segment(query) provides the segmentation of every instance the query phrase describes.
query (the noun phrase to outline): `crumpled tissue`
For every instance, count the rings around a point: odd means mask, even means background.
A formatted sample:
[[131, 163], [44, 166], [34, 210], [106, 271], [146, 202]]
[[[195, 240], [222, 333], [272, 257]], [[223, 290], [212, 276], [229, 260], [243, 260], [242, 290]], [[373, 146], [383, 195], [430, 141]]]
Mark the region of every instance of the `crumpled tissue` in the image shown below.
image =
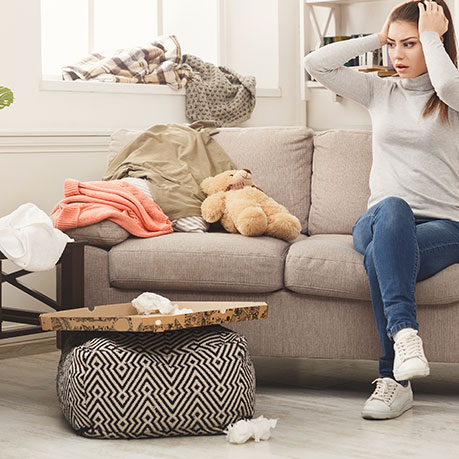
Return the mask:
[[272, 419], [264, 418], [261, 414], [258, 418], [250, 420], [241, 420], [227, 427], [227, 429], [223, 432], [226, 433], [226, 439], [231, 443], [241, 444], [252, 438], [257, 442], [261, 440], [268, 440], [271, 434], [270, 429], [276, 428], [277, 419]]
[[167, 298], [154, 293], [149, 292], [145, 292], [140, 295], [131, 301], [131, 303], [136, 309], [139, 314], [147, 315], [156, 313], [177, 315], [180, 314], [192, 313], [193, 311], [190, 309], [179, 309], [178, 304], [172, 304], [170, 300]]

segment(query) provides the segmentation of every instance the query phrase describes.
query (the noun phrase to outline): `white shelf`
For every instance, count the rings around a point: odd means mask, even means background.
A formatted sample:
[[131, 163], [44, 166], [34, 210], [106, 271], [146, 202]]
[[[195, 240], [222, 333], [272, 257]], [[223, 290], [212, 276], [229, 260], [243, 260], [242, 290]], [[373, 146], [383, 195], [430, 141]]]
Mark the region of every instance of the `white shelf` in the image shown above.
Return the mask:
[[[300, 34], [300, 81], [306, 81], [307, 77], [303, 64], [304, 56], [308, 54], [310, 50], [315, 49], [318, 44], [322, 47], [325, 35], [343, 35], [344, 26], [342, 22], [342, 7], [348, 6], [354, 4], [387, 2], [391, 0], [299, 0]], [[319, 85], [300, 84], [300, 99], [307, 102], [308, 97], [307, 90], [311, 87], [322, 87]], [[322, 16], [319, 24], [318, 16], [318, 12], [315, 7], [325, 6], [328, 10], [328, 16]], [[316, 43], [311, 42], [312, 35], [311, 31], [315, 32]], [[333, 19], [334, 31], [328, 31]], [[455, 0], [458, 4], [459, 0]]]
[[306, 86], [309, 88], [325, 88], [325, 86], [319, 82], [317, 81], [306, 81]]

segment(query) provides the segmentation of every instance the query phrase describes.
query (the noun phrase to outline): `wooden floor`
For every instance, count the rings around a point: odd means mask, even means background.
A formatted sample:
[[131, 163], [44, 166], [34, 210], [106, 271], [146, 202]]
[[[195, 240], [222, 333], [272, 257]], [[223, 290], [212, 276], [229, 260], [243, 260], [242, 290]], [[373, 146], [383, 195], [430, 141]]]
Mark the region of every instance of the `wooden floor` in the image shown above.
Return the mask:
[[376, 362], [367, 362], [283, 359], [255, 359], [258, 385], [256, 395], [256, 417], [260, 415], [270, 418], [279, 418], [270, 440], [256, 443], [252, 440], [242, 445], [229, 445], [224, 435], [138, 440], [101, 440], [79, 437], [73, 432], [62, 415], [57, 402], [55, 383], [59, 351], [0, 360], [0, 455], [1, 459], [56, 458], [68, 459], [108, 457], [112, 459], [151, 458], [264, 458], [455, 458], [459, 457], [459, 365], [431, 365], [432, 376], [414, 383], [415, 401], [414, 408], [397, 419], [386, 421], [368, 421], [359, 417], [362, 404], [372, 390], [371, 380], [375, 377]]

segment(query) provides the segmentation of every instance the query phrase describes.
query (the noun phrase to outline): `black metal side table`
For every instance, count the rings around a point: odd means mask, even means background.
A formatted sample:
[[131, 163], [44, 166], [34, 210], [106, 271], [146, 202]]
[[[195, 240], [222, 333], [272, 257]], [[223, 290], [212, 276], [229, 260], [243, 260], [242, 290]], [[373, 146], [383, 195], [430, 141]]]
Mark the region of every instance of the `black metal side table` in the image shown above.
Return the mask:
[[[8, 283], [34, 298], [56, 310], [61, 310], [84, 307], [84, 242], [72, 242], [67, 244], [65, 249], [56, 265], [57, 284], [56, 301], [42, 293], [23, 284], [18, 278], [31, 273], [26, 270], [20, 270], [7, 274], [1, 270], [2, 260], [7, 259], [0, 251], [0, 339], [43, 332], [41, 328], [39, 316], [41, 312], [23, 309], [4, 307], [2, 301], [2, 283]], [[3, 321], [32, 325], [18, 330], [2, 331], [2, 325]], [[61, 347], [62, 336], [61, 332], [57, 332], [57, 347]]]

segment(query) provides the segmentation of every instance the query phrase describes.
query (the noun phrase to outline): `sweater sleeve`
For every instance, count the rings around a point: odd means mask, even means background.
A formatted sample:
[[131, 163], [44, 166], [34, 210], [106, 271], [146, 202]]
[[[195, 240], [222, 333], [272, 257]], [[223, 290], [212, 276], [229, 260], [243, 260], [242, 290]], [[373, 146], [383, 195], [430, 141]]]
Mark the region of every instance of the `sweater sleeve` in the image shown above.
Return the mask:
[[445, 49], [438, 33], [433, 31], [426, 31], [421, 33], [420, 37], [427, 68], [431, 82], [439, 98], [445, 103], [455, 110], [459, 111], [459, 70], [455, 66]]
[[372, 101], [375, 87], [383, 84], [381, 78], [371, 72], [361, 72], [343, 65], [352, 58], [381, 47], [380, 41], [377, 33], [366, 36], [337, 42], [326, 45], [305, 56], [304, 61], [304, 66], [309, 73], [327, 88], [342, 96], [347, 97], [368, 108]]

